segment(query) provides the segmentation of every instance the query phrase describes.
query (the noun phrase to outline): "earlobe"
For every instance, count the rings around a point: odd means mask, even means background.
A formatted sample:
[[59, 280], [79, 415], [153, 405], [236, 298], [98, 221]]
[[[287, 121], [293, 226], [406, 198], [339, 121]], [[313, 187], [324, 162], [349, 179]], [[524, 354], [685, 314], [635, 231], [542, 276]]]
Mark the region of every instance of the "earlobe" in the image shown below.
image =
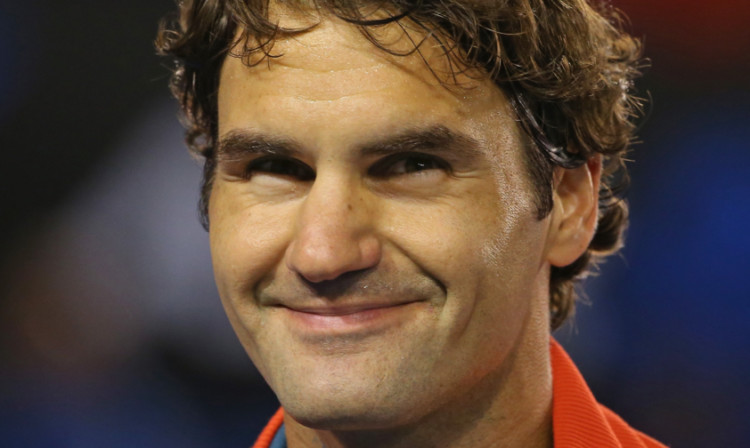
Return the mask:
[[598, 199], [602, 165], [601, 154], [589, 158], [586, 164], [574, 169], [556, 168], [553, 189], [553, 207], [550, 225], [550, 232], [548, 240], [547, 259], [551, 265], [561, 267], [573, 263], [587, 248], [596, 230], [598, 215]]

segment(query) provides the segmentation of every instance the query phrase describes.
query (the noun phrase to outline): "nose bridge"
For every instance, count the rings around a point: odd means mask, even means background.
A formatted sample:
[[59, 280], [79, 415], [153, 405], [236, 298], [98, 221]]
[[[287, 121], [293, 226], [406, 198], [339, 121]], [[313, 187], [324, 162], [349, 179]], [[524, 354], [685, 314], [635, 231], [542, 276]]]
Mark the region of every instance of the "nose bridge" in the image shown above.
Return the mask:
[[362, 232], [360, 228], [366, 219], [362, 219], [366, 214], [358, 188], [353, 179], [339, 175], [321, 176], [316, 180], [303, 204], [299, 218], [299, 234], [305, 236], [326, 238], [330, 235], [335, 240], [348, 237], [352, 238], [357, 233]]
[[315, 282], [334, 279], [344, 273], [373, 267], [379, 262], [381, 254], [380, 243], [375, 233], [371, 204], [367, 199], [367, 193], [356, 176], [340, 173], [319, 173], [300, 208], [297, 218], [295, 236], [290, 245], [287, 257], [288, 267], [310, 281]]

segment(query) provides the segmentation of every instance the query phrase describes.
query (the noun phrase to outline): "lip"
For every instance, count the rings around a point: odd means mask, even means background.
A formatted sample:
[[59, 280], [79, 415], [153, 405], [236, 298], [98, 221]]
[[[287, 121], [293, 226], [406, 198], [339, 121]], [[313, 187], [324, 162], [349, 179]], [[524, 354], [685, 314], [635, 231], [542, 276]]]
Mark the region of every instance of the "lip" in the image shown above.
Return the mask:
[[290, 323], [294, 329], [305, 334], [311, 334], [340, 335], [362, 333], [371, 333], [385, 330], [398, 325], [407, 319], [409, 315], [420, 302], [406, 302], [391, 304], [367, 304], [352, 306], [296, 307], [281, 306], [281, 308], [288, 317]]

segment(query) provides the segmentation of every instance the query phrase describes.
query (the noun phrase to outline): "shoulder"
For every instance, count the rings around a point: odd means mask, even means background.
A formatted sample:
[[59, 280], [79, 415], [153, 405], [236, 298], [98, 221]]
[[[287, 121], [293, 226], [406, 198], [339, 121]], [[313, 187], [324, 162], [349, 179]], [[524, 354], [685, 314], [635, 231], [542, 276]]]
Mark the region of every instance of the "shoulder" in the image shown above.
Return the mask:
[[667, 446], [645, 434], [631, 427], [619, 416], [609, 409], [604, 406], [600, 405], [600, 408], [612, 431], [623, 448], [635, 447], [656, 448], [663, 448]]
[[554, 444], [555, 448], [585, 448], [589, 447], [606, 448], [665, 448], [663, 444], [629, 426], [625, 421], [609, 409], [598, 403], [576, 366], [560, 345], [552, 338], [550, 346], [553, 377], [553, 422]]

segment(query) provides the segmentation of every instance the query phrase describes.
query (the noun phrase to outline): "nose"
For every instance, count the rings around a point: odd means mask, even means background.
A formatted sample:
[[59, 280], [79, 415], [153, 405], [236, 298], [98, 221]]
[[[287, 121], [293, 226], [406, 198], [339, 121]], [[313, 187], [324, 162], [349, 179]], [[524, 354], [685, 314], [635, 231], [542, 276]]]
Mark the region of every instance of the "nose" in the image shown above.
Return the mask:
[[345, 273], [362, 270], [376, 266], [380, 261], [382, 253], [381, 243], [374, 230], [375, 225], [372, 212], [372, 204], [367, 199], [367, 193], [353, 183], [342, 180], [323, 178], [319, 173], [300, 207], [297, 219], [294, 237], [285, 255], [287, 267], [308, 281], [316, 283], [335, 279]]

